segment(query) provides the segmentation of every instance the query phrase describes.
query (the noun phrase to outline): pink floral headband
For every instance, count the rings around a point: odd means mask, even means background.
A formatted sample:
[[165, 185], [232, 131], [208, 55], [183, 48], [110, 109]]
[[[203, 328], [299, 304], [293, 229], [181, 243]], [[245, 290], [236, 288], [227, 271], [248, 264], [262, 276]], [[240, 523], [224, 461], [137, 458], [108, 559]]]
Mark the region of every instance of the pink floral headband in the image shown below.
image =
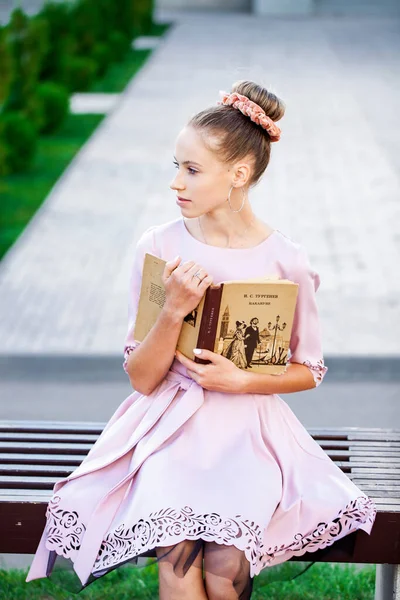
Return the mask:
[[281, 130], [270, 117], [266, 115], [265, 111], [257, 104], [245, 96], [235, 92], [231, 93], [220, 91], [221, 101], [217, 101], [217, 105], [230, 105], [239, 110], [245, 115], [249, 117], [255, 123], [259, 125], [269, 133], [272, 142], [276, 142], [280, 140]]

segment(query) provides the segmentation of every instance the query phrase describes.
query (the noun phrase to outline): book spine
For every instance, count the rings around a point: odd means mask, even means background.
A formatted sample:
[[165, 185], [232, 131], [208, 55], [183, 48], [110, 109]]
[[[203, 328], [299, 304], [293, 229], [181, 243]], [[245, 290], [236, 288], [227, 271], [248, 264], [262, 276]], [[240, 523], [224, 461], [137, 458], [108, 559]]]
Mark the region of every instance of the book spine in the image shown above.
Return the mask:
[[[207, 288], [204, 304], [203, 312], [197, 343], [198, 348], [214, 351], [221, 300], [223, 288], [223, 282], [219, 286]], [[194, 360], [195, 362], [203, 364], [209, 364], [210, 361], [202, 359], [196, 356]]]

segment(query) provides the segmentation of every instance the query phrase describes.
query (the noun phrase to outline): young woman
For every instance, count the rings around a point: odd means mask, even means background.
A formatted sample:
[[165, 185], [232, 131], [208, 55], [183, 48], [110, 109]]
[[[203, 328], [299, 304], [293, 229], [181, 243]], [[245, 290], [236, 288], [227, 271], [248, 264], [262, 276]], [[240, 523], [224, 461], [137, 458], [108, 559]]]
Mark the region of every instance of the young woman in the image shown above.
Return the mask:
[[[281, 137], [276, 122], [284, 115], [284, 104], [277, 96], [252, 81], [239, 81], [214, 105], [193, 116], [177, 137], [175, 152], [176, 175], [170, 186], [175, 191], [181, 216], [173, 221], [149, 227], [138, 240], [130, 281], [128, 330], [125, 342], [125, 369], [135, 391], [120, 404], [82, 464], [68, 477], [56, 483], [46, 512], [47, 522], [26, 581], [51, 575], [62, 556], [78, 576], [80, 589], [115, 568], [144, 556], [158, 557], [160, 599], [249, 599], [254, 578], [261, 570], [327, 546], [358, 528], [371, 533], [377, 507], [334, 463], [309, 434], [279, 394], [308, 390], [321, 384], [327, 370], [323, 358], [316, 294], [320, 282], [304, 247], [256, 216], [249, 200], [249, 189], [258, 182], [269, 164], [271, 145]], [[211, 282], [263, 276], [272, 273], [299, 283], [287, 371], [279, 376], [256, 373], [239, 367], [225, 357], [203, 349], [194, 349], [193, 361], [175, 350], [183, 319], [196, 308]], [[140, 291], [143, 261], [146, 251], [168, 261], [163, 274], [165, 304], [155, 325], [141, 343], [135, 341], [133, 333]], [[205, 364], [195, 363], [195, 354], [212, 362]]]

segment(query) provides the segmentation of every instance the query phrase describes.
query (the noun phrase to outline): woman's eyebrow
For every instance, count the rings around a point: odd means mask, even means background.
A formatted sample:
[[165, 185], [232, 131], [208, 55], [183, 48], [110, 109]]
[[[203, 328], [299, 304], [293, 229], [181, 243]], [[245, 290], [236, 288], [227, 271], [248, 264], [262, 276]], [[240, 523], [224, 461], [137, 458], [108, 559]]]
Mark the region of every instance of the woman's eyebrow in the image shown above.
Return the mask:
[[[195, 164], [200, 167], [203, 166], [198, 163], [194, 161], [190, 160], [187, 160], [182, 163], [184, 165], [190, 164], [188, 163]], [[178, 162], [175, 156], [173, 158]]]

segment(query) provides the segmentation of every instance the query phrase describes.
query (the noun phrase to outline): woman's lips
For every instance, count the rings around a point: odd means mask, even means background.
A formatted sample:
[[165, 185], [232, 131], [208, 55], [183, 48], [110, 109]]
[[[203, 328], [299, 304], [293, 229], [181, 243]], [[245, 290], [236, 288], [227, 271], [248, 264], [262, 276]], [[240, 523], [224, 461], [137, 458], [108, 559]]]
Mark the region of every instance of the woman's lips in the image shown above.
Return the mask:
[[180, 197], [177, 197], [177, 203], [181, 203], [184, 204], [189, 202], [191, 201]]

